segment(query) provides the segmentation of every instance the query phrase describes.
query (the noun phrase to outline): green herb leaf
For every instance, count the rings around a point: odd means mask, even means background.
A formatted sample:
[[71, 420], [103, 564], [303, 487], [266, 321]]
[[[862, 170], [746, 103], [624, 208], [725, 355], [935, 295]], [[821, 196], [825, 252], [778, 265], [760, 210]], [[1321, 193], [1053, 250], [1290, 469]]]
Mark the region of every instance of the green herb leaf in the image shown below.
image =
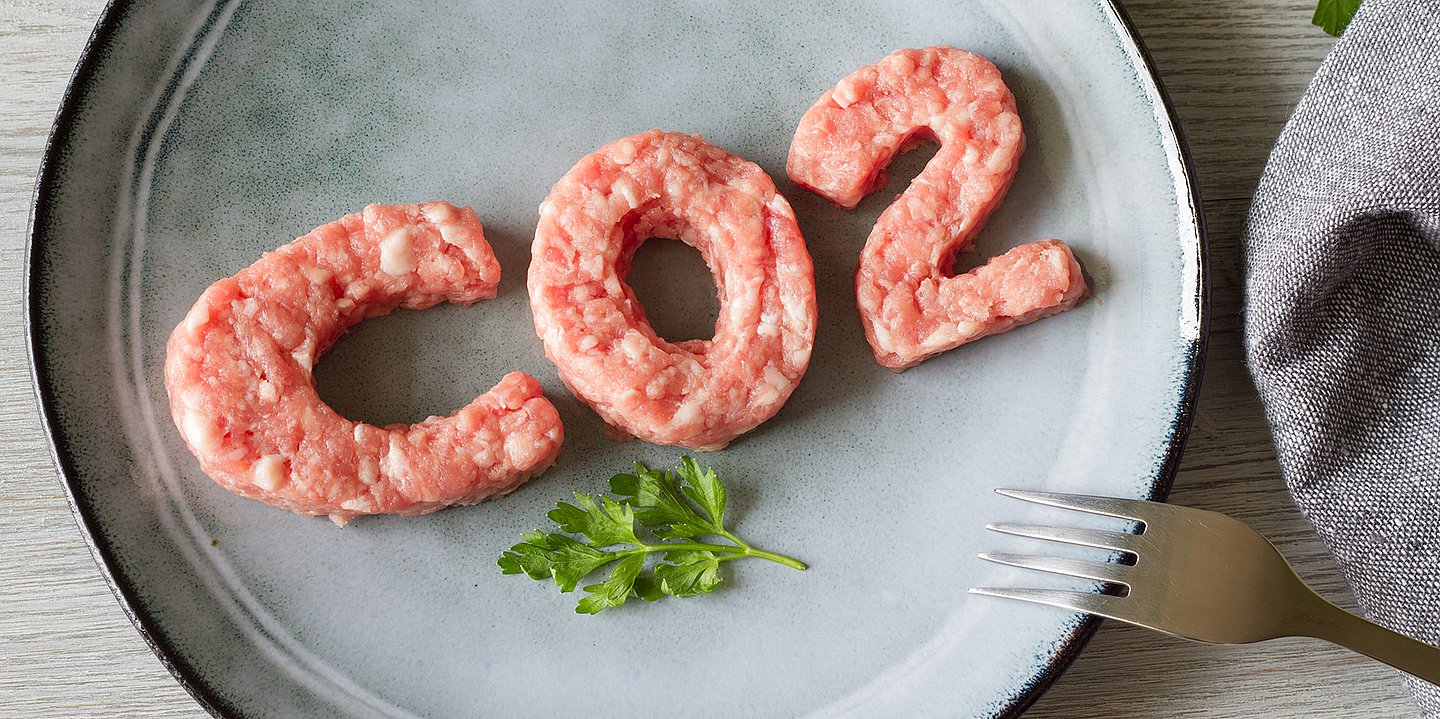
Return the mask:
[[636, 518], [648, 527], [663, 527], [668, 529], [664, 536], [683, 537], [697, 537], [716, 533], [718, 528], [698, 514], [677, 490], [671, 473], [653, 470], [637, 461], [634, 475], [623, 474], [613, 477], [610, 483], [612, 491], [622, 497], [622, 501], [634, 508]]
[[562, 502], [546, 515], [566, 532], [583, 535], [589, 538], [588, 544], [593, 547], [604, 547], [625, 543], [634, 544], [638, 541], [634, 532], [634, 514], [630, 507], [603, 496], [598, 504], [589, 494], [574, 493], [574, 497], [578, 506]]
[[692, 457], [682, 457], [681, 463], [676, 471], [685, 483], [682, 492], [705, 511], [713, 526], [723, 526], [727, 495], [725, 487], [718, 479], [711, 468], [702, 471], [698, 463]]
[[637, 554], [628, 557], [617, 564], [608, 579], [601, 583], [583, 587], [589, 594], [578, 602], [576, 613], [595, 614], [606, 608], [623, 605], [631, 594], [644, 562], [644, 554]]
[[1361, 0], [1319, 0], [1312, 20], [1313, 24], [1320, 27], [1329, 34], [1337, 37], [1341, 35], [1351, 22], [1360, 5]]
[[658, 579], [653, 576], [640, 576], [635, 581], [634, 588], [636, 595], [641, 599], [647, 602], [652, 602], [665, 595], [662, 584]]
[[[633, 474], [617, 474], [610, 481], [610, 488], [619, 499], [575, 493], [574, 504], [561, 502], [546, 515], [565, 533], [530, 532], [522, 536], [523, 541], [502, 554], [497, 563], [504, 574], [524, 574], [536, 580], [553, 579], [563, 592], [571, 591], [590, 574], [614, 562], [609, 578], [583, 587], [587, 594], [578, 603], [576, 613], [593, 614], [625, 604], [632, 595], [650, 603], [664, 596], [691, 597], [712, 592], [721, 584], [720, 563], [736, 558], [757, 557], [802, 570], [807, 566], [793, 558], [754, 548], [724, 526], [727, 497], [726, 488], [711, 469], [703, 468], [692, 458], [684, 457], [673, 471], [657, 471], [637, 462]], [[661, 558], [650, 573], [645, 572], [646, 557], [654, 553]], [[699, 541], [710, 536], [715, 542]]]
[[666, 563], [658, 564], [654, 571], [655, 577], [661, 581], [663, 593], [679, 597], [689, 597], [712, 592], [722, 581], [719, 575], [719, 557], [712, 551], [677, 550], [665, 553]]
[[498, 562], [504, 574], [524, 573], [533, 579], [554, 579], [563, 592], [570, 592], [587, 575], [618, 558], [608, 553], [595, 549], [562, 534], [548, 534], [536, 532], [524, 535], [525, 542], [516, 545], [502, 555]]

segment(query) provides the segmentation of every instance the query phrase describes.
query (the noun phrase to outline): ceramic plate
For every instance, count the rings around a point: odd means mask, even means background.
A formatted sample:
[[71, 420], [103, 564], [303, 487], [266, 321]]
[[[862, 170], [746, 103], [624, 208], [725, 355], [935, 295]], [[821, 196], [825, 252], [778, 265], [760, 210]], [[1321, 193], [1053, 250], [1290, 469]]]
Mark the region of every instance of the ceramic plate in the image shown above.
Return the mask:
[[[183, 685], [214, 715], [256, 717], [631, 716], [646, 713], [702, 717], [1001, 716], [1017, 714], [1060, 672], [1094, 626], [1080, 616], [966, 593], [974, 585], [1089, 586], [1016, 573], [975, 559], [979, 549], [1040, 549], [984, 532], [985, 521], [1058, 519], [991, 493], [997, 485], [1156, 498], [1166, 493], [1191, 416], [1204, 336], [1204, 239], [1184, 149], [1144, 55], [1121, 13], [1109, 2], [732, 2], [528, 3], [197, 3], [133, 0], [108, 9], [67, 93], [38, 186], [28, 271], [28, 314], [37, 383], [60, 469], [98, 561], [143, 635]], [[761, 164], [793, 203], [815, 261], [821, 314], [812, 367], [782, 413], [726, 450], [702, 457], [730, 482], [735, 526], [755, 543], [808, 561], [806, 573], [763, 562], [735, 563], [718, 593], [580, 617], [553, 586], [498, 573], [495, 558], [571, 491], [596, 491], [633, 461], [673, 464], [677, 450], [604, 438], [600, 421], [563, 388], [532, 332], [524, 281], [538, 202], [568, 167], [603, 143], [653, 127], [689, 131]], [[568, 437], [557, 467], [502, 501], [415, 518], [366, 518], [341, 528], [231, 496], [202, 475], [169, 420], [161, 372], [165, 338], [206, 286], [315, 226], [372, 203], [433, 200], [474, 206], [504, 267], [499, 298], [474, 306], [399, 313], [359, 325], [318, 367], [322, 395], [346, 415], [375, 422], [411, 421], [457, 409], [513, 369], [537, 375], [561, 411]], [[826, 204], [784, 178], [787, 143], [802, 112], [841, 77], [897, 48], [951, 43], [994, 59], [1017, 95], [1030, 143], [1012, 192], [978, 243], [978, 259], [1045, 236], [1069, 241], [1092, 278], [1096, 296], [1071, 312], [957, 349], [897, 376], [871, 360], [853, 307], [852, 272], [869, 226], [930, 153], [903, 157], [889, 186], [849, 213]], [[633, 281], [660, 331], [673, 339], [709, 335], [716, 300], [696, 252], [660, 240], [641, 250]]]

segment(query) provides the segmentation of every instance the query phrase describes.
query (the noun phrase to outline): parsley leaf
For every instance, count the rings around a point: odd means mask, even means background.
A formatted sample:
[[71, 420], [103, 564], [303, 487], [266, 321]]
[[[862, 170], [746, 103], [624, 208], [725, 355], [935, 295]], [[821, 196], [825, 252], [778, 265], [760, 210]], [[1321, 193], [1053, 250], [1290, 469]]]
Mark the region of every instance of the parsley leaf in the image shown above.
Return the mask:
[[601, 583], [583, 587], [590, 594], [579, 601], [576, 612], [586, 614], [595, 614], [606, 608], [623, 605], [632, 593], [633, 586], [643, 566], [645, 558], [643, 554], [635, 554], [624, 559], [617, 564], [608, 579]]
[[695, 459], [688, 457], [682, 457], [681, 463], [676, 471], [686, 482], [682, 490], [684, 494], [704, 509], [714, 526], [723, 526], [726, 501], [726, 491], [724, 486], [718, 479], [711, 468], [702, 471]]
[[672, 537], [697, 537], [718, 533], [719, 528], [697, 514], [677, 490], [671, 473], [653, 470], [640, 463], [635, 464], [635, 474], [621, 474], [611, 478], [611, 490], [627, 504], [635, 507], [635, 517], [656, 531], [659, 536]]
[[1348, 26], [1360, 5], [1361, 0], [1319, 0], [1312, 20], [1313, 24], [1320, 27], [1329, 34], [1337, 37], [1341, 35]]
[[[743, 557], [759, 557], [803, 571], [807, 566], [793, 558], [754, 548], [724, 527], [727, 497], [726, 488], [713, 471], [684, 456], [675, 470], [659, 471], [637, 462], [633, 474], [618, 474], [610, 479], [610, 489], [619, 499], [575, 493], [573, 503], [561, 502], [546, 515], [562, 532], [532, 532], [522, 535], [523, 541], [502, 554], [497, 563], [504, 574], [524, 574], [535, 580], [553, 579], [563, 592], [570, 592], [589, 575], [614, 562], [608, 579], [582, 587], [587, 594], [579, 602], [575, 612], [594, 615], [608, 608], [622, 606], [632, 595], [650, 603], [664, 596], [691, 597], [712, 592], [721, 584], [720, 563]], [[656, 553], [659, 561], [647, 575], [645, 568], [646, 557]], [[717, 538], [716, 543], [696, 541], [708, 537]]]
[[545, 579], [553, 577], [563, 592], [572, 591], [578, 582], [594, 571], [618, 558], [588, 546], [564, 535], [535, 532], [524, 535], [525, 542], [517, 545], [503, 555], [498, 564], [505, 574], [524, 573], [533, 579]]
[[588, 545], [592, 547], [603, 547], [623, 543], [638, 543], [634, 530], [634, 515], [631, 507], [602, 496], [598, 504], [590, 495], [575, 493], [574, 497], [578, 506], [562, 502], [546, 515], [564, 531], [573, 534], [580, 534], [589, 538]]
[[666, 553], [665, 558], [666, 562], [655, 566], [654, 576], [662, 582], [662, 593], [682, 597], [690, 597], [711, 592], [722, 582], [719, 574], [720, 558], [714, 552], [699, 550], [676, 550]]

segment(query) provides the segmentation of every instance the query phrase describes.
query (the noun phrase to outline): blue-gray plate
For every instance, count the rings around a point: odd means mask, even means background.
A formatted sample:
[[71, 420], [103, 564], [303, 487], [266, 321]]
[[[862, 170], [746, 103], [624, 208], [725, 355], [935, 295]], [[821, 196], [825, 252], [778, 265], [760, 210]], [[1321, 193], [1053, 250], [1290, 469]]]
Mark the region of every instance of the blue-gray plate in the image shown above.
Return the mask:
[[[209, 712], [232, 717], [408, 716], [1011, 717], [1030, 703], [1077, 652], [1095, 624], [1078, 615], [965, 593], [973, 585], [1089, 586], [983, 564], [974, 553], [1021, 544], [985, 533], [984, 522], [1048, 516], [991, 493], [999, 485], [1158, 499], [1167, 492], [1193, 411], [1206, 326], [1204, 232], [1185, 149], [1148, 60], [1113, 2], [807, 2], [784, 0], [495, 3], [307, 3], [129, 0], [106, 10], [66, 95], [38, 183], [28, 266], [28, 332], [44, 417], [80, 525], [117, 596], [160, 659]], [[692, 132], [762, 165], [794, 205], [816, 265], [821, 318], [811, 369], [782, 413], [727, 449], [702, 457], [730, 482], [733, 523], [755, 543], [808, 561], [806, 573], [759, 561], [734, 563], [716, 594], [580, 616], [554, 586], [500, 573], [494, 560], [571, 491], [596, 491], [633, 461], [673, 464], [677, 450], [604, 438], [600, 421], [563, 388], [534, 335], [523, 284], [538, 204], [566, 168], [601, 144], [653, 127]], [[362, 518], [343, 528], [232, 496], [203, 476], [169, 420], [161, 371], [166, 337], [205, 287], [313, 227], [372, 203], [434, 200], [474, 206], [504, 267], [499, 298], [478, 305], [399, 313], [359, 325], [318, 367], [322, 395], [345, 414], [375, 422], [411, 421], [457, 409], [513, 369], [536, 375], [560, 409], [568, 435], [558, 466], [503, 500], [417, 518]], [[946, 43], [993, 59], [1017, 95], [1030, 142], [1013, 190], [979, 241], [977, 259], [1047, 236], [1067, 240], [1086, 267], [1096, 294], [1075, 310], [946, 353], [900, 375], [878, 367], [868, 353], [853, 305], [852, 271], [871, 223], [924, 160], [924, 152], [900, 160], [892, 184], [849, 213], [828, 205], [784, 178], [787, 143], [802, 112], [841, 77], [895, 49]], [[632, 279], [660, 331], [673, 339], [708, 334], [715, 298], [698, 255], [678, 243], [649, 242]]]

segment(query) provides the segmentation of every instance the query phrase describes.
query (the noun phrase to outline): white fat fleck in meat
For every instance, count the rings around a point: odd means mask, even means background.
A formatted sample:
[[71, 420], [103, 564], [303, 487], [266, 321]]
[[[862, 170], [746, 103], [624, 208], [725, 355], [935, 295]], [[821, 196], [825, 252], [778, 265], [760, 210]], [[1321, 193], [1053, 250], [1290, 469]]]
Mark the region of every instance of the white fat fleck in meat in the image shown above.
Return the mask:
[[782, 372], [773, 365], [766, 365], [764, 372], [764, 379], [765, 383], [779, 391], [783, 391], [789, 388], [791, 382]]
[[[445, 225], [452, 223], [456, 215], [454, 208], [447, 203], [440, 203], [426, 203], [421, 206], [421, 212], [426, 219], [433, 224], [440, 227], [443, 235]], [[447, 238], [446, 242], [451, 242]]]
[[267, 380], [261, 380], [257, 387], [257, 396], [262, 400], [268, 402], [272, 402], [277, 399], [278, 393], [274, 384]]
[[772, 214], [779, 217], [794, 218], [793, 208], [779, 195], [775, 195], [766, 204], [766, 209]]
[[652, 400], [661, 398], [666, 394], [666, 390], [670, 378], [665, 374], [656, 375], [646, 386], [645, 393], [647, 398]]
[[308, 371], [314, 366], [314, 345], [307, 341], [291, 353], [296, 363], [302, 368]]
[[788, 328], [808, 328], [810, 325], [810, 313], [807, 308], [794, 303], [786, 303], [784, 307], [785, 323]]
[[476, 447], [470, 456], [476, 466], [489, 466], [495, 463], [496, 452], [492, 444], [488, 443], [483, 443]]
[[504, 441], [504, 454], [511, 461], [520, 461], [535, 449], [537, 439], [522, 432], [516, 432], [507, 436]]
[[394, 477], [403, 476], [408, 470], [408, 464], [404, 455], [404, 445], [399, 436], [391, 434], [388, 445], [388, 450], [380, 460], [379, 467], [384, 474]]
[[631, 330], [626, 333], [621, 343], [622, 349], [627, 356], [633, 360], [637, 360], [643, 357], [650, 344], [643, 334], [635, 330]]
[[1069, 264], [1069, 258], [1066, 253], [1058, 249], [1050, 249], [1045, 252], [1044, 256], [1054, 270], [1058, 272], [1064, 272], [1068, 270]]
[[378, 463], [373, 458], [367, 457], [361, 457], [358, 462], [357, 469], [357, 477], [362, 484], [369, 486], [375, 485], [379, 477], [379, 470]]
[[447, 244], [464, 248], [471, 244], [472, 239], [468, 230], [463, 226], [456, 224], [441, 224], [438, 231], [443, 241]]
[[452, 275], [463, 275], [464, 271], [463, 266], [456, 260], [448, 256], [442, 254], [435, 256], [432, 260], [438, 274], [449, 276]]
[[953, 325], [941, 325], [921, 341], [921, 347], [929, 349], [937, 349], [944, 346], [950, 339], [956, 336]]
[[762, 404], [773, 402], [781, 396], [781, 392], [771, 386], [766, 384], [761, 384], [754, 394], [753, 401], [757, 403]]
[[1004, 172], [1010, 169], [1014, 163], [1016, 155], [1016, 150], [1015, 146], [997, 148], [988, 158], [986, 162], [986, 169], [992, 173], [999, 173]]
[[688, 427], [701, 419], [703, 411], [703, 407], [700, 402], [689, 402], [680, 405], [677, 410], [672, 420], [672, 425], [679, 427]]
[[875, 345], [884, 346], [891, 344], [891, 336], [889, 330], [884, 326], [878, 323], [870, 327], [875, 336]]
[[632, 163], [636, 159], [637, 153], [636, 143], [630, 142], [623, 141], [616, 143], [612, 159], [618, 164], [624, 166]]
[[209, 322], [211, 315], [209, 303], [203, 298], [197, 302], [187, 314], [184, 322], [182, 326], [186, 327], [193, 331], [199, 329]]
[[266, 491], [276, 491], [285, 480], [286, 468], [286, 461], [283, 456], [275, 454], [266, 454], [256, 461], [252, 470], [252, 481], [255, 486]]
[[362, 496], [349, 499], [342, 501], [340, 505], [341, 509], [352, 512], [364, 512], [368, 510], [370, 505], [366, 498]]
[[604, 276], [604, 258], [598, 255], [592, 255], [582, 260], [580, 264], [581, 268], [590, 279], [599, 279]]
[[332, 277], [332, 273], [322, 268], [311, 266], [307, 266], [301, 270], [307, 280], [314, 284], [318, 284], [326, 282]]
[[622, 197], [629, 207], [638, 207], [641, 203], [640, 190], [633, 180], [626, 176], [622, 175], [612, 184], [612, 188], [613, 192]]
[[392, 230], [381, 242], [381, 270], [388, 274], [398, 276], [404, 275], [414, 271], [418, 264], [413, 241], [409, 229], [403, 227]]
[[842, 108], [847, 108], [856, 102], [860, 97], [861, 92], [863, 91], [859, 80], [853, 76], [838, 84], [833, 93], [833, 97], [835, 104]]
[[896, 74], [902, 76], [907, 76], [913, 74], [916, 69], [916, 64], [913, 58], [908, 55], [896, 53], [893, 57], [893, 64]]
[[671, 176], [665, 183], [664, 187], [667, 194], [672, 200], [687, 196], [687, 188], [684, 180], [681, 175], [676, 174]]
[[185, 409], [181, 426], [182, 431], [189, 442], [198, 452], [211, 452], [220, 442], [221, 434], [213, 422], [201, 412], [193, 409]]
[[927, 222], [935, 220], [937, 216], [934, 210], [926, 199], [918, 196], [907, 198], [906, 203], [911, 212], [912, 216], [918, 221]]

